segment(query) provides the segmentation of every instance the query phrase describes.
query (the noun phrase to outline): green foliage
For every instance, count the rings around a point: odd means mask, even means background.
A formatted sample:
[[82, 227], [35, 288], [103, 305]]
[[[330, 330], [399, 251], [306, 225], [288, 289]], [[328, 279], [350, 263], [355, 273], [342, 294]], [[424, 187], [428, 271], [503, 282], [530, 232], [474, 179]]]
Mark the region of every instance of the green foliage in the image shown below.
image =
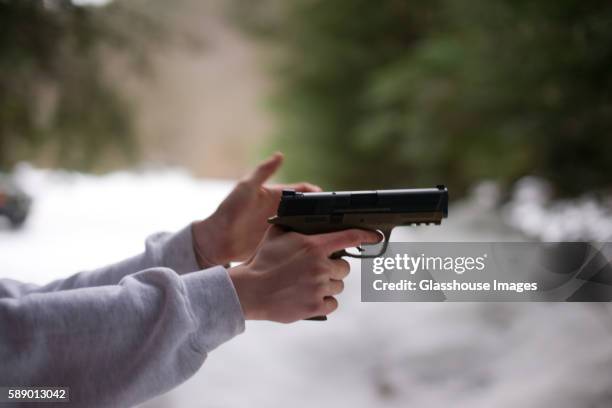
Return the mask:
[[126, 55], [131, 68], [143, 73], [147, 72], [150, 48], [161, 43], [168, 37], [166, 28], [156, 17], [164, 9], [163, 1], [132, 0], [128, 2], [114, 2], [104, 7], [77, 6], [69, 0], [0, 0], [0, 170], [8, 170], [19, 160], [31, 160], [42, 156], [47, 160], [65, 167], [84, 169], [96, 168], [109, 155], [131, 157], [136, 149], [132, 131], [130, 104], [121, 96], [120, 84], [110, 83], [106, 58], [110, 55]]
[[104, 85], [100, 71], [103, 64], [95, 50], [103, 30], [93, 10], [74, 6], [70, 1], [45, 2], [34, 0], [10, 0], [0, 2], [0, 168], [8, 169], [19, 159], [32, 156], [34, 151], [44, 147], [54, 150], [68, 166], [88, 166], [100, 155], [101, 148], [116, 143], [128, 143], [128, 121], [124, 103]]
[[543, 176], [552, 181], [562, 195], [610, 187], [612, 167], [612, 79], [612, 2], [567, 0], [552, 2], [533, 2], [512, 0], [418, 1], [403, 0], [293, 0], [279, 5], [275, 20], [266, 15], [265, 25], [257, 27], [257, 13], [242, 12], [243, 23], [284, 49], [276, 75], [282, 83], [274, 105], [282, 124], [273, 146], [288, 152], [288, 177], [313, 179], [329, 188], [377, 188], [446, 183], [456, 195], [481, 178], [495, 179], [507, 185], [526, 173]]

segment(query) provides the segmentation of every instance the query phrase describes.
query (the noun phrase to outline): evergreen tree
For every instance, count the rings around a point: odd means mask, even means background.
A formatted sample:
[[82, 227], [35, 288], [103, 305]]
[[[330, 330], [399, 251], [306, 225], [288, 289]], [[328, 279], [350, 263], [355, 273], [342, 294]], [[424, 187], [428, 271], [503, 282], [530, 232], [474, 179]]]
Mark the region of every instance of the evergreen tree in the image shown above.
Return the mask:
[[105, 157], [104, 153], [133, 154], [136, 146], [132, 134], [130, 104], [121, 97], [120, 84], [111, 83], [106, 71], [108, 51], [125, 54], [132, 68], [145, 73], [151, 48], [169, 38], [167, 29], [163, 23], [164, 2], [135, 0], [128, 2], [115, 1], [104, 7], [80, 6], [69, 0], [1, 0], [0, 5], [0, 170], [9, 170], [19, 160], [32, 160], [42, 155], [65, 168], [94, 169]]
[[270, 0], [280, 11], [273, 13], [251, 12], [247, 1], [239, 1], [241, 22], [274, 45], [283, 46], [275, 74], [282, 84], [274, 105], [281, 123], [273, 147], [288, 151], [288, 169], [292, 178], [310, 178], [331, 188], [376, 188], [447, 183], [456, 195], [481, 178], [495, 179], [507, 185], [526, 174], [540, 175], [552, 181], [561, 195], [611, 187], [612, 173], [612, 91], [612, 2], [570, 0], [539, 2], [508, 0], [429, 1], [393, 0], [370, 1], [362, 0], [295, 0], [280, 3]]

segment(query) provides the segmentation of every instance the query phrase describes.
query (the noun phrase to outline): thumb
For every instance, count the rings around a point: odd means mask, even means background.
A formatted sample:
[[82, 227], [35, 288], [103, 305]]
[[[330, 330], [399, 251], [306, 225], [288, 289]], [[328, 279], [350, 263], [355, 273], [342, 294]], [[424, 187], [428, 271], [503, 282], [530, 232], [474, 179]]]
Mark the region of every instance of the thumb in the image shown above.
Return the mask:
[[279, 152], [276, 152], [269, 158], [259, 164], [253, 172], [248, 178], [250, 182], [256, 185], [261, 185], [269, 179], [278, 169], [281, 165], [283, 161], [283, 154]]

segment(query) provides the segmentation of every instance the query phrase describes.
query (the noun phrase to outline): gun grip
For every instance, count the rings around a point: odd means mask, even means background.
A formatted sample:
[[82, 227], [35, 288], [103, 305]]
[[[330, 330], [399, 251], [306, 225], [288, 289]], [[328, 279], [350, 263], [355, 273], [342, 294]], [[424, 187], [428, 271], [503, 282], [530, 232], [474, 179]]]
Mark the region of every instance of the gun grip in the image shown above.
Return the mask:
[[[389, 239], [391, 233], [391, 229], [386, 229], [382, 230], [375, 230], [382, 235], [383, 240], [383, 245], [382, 249], [379, 254], [375, 255], [357, 256], [350, 253], [345, 250], [344, 249], [333, 253], [330, 257], [332, 259], [338, 259], [344, 256], [349, 256], [355, 258], [370, 258], [379, 256], [384, 253], [388, 245]], [[324, 316], [316, 316], [304, 319], [304, 320], [317, 321], [326, 321], [328, 317]]]
[[304, 320], [315, 321], [325, 321], [327, 320], [327, 316], [315, 316], [308, 318], [304, 319]]

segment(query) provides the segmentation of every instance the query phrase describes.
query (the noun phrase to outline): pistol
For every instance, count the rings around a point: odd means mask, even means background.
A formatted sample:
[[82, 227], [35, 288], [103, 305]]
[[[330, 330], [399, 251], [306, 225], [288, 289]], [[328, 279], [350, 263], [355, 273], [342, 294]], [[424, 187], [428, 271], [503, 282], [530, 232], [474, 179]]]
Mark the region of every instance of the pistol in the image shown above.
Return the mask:
[[[381, 243], [366, 246], [381, 247], [377, 253], [369, 253], [361, 246], [356, 248], [360, 253], [353, 253], [343, 250], [332, 254], [332, 258], [347, 256], [357, 258], [373, 258], [381, 256], [386, 251], [393, 227], [426, 224], [440, 225], [443, 218], [448, 218], [448, 189], [443, 185], [439, 185], [434, 188], [404, 189], [364, 191], [351, 191], [304, 193], [291, 190], [283, 190], [276, 216], [269, 218], [268, 222], [289, 230], [305, 234], [317, 234], [355, 228], [377, 231], [383, 238]], [[326, 320], [325, 316], [319, 316], [308, 320]]]

